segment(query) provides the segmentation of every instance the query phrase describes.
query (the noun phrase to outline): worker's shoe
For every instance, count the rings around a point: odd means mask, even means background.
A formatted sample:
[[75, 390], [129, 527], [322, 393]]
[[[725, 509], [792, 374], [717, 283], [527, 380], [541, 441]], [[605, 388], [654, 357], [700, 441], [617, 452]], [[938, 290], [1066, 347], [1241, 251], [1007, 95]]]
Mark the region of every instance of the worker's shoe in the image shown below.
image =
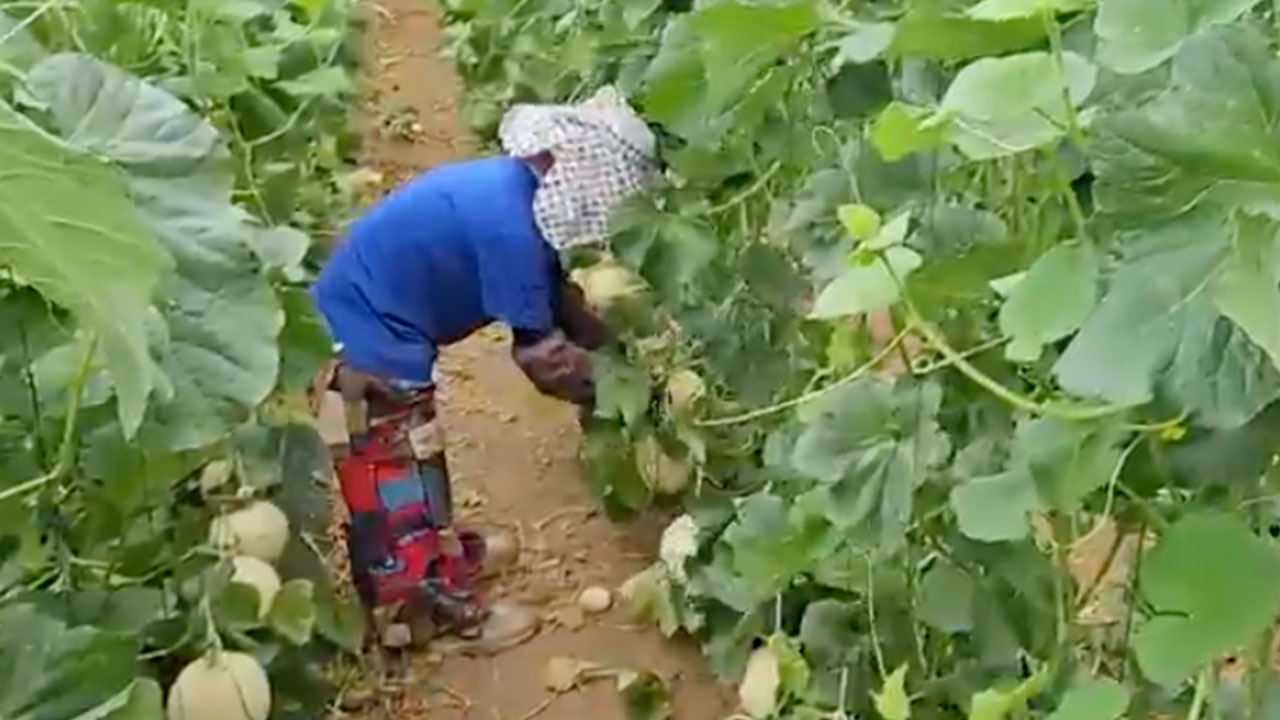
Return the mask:
[[506, 529], [486, 529], [482, 531], [462, 531], [458, 533], [466, 563], [471, 571], [471, 576], [476, 580], [486, 580], [494, 578], [515, 567], [519, 560], [521, 549], [517, 534]]
[[478, 631], [472, 636], [443, 640], [435, 646], [443, 652], [455, 652], [471, 655], [493, 655], [522, 644], [536, 636], [541, 628], [542, 620], [541, 616], [535, 609], [525, 605], [505, 603], [495, 603], [488, 611], [486, 620], [478, 627]]
[[542, 619], [538, 612], [530, 607], [516, 604], [498, 603], [483, 611], [483, 620], [471, 626], [442, 624], [439, 612], [415, 612], [404, 615], [402, 621], [385, 625], [380, 631], [380, 639], [384, 647], [391, 649], [417, 648], [422, 649], [429, 647], [445, 652], [454, 652], [471, 655], [492, 655], [517, 646], [533, 638], [541, 630]]

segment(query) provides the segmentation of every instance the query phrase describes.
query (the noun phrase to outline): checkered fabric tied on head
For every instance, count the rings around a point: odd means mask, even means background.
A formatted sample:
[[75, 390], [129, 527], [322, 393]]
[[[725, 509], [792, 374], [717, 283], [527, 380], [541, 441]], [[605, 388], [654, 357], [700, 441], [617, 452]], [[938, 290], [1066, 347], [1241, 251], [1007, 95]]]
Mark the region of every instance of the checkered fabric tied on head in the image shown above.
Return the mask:
[[657, 176], [656, 138], [615, 89], [606, 87], [585, 103], [577, 105], [517, 105], [505, 115], [498, 134], [505, 152], [514, 157], [531, 157], [549, 151], [555, 162], [542, 180], [533, 205], [540, 232], [553, 247], [560, 249], [605, 242], [611, 214], [627, 199], [644, 189]]

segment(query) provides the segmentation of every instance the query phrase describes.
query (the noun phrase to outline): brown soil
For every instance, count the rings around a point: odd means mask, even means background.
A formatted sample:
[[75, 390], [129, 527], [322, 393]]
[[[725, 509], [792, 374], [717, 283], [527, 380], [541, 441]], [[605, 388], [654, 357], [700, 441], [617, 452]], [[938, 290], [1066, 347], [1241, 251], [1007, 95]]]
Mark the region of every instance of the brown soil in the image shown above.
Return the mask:
[[[577, 592], [589, 584], [614, 589], [655, 556], [655, 527], [621, 527], [600, 516], [582, 478], [577, 453], [580, 438], [573, 408], [540, 396], [512, 364], [502, 332], [490, 329], [447, 351], [438, 369], [444, 415], [451, 434], [450, 461], [455, 474], [455, 497], [465, 518], [519, 528], [526, 546], [519, 568], [490, 591], [498, 597], [537, 604], [548, 622], [537, 638], [494, 658], [477, 659], [420, 652], [394, 660], [406, 674], [399, 693], [382, 697], [363, 713], [344, 717], [504, 720], [531, 720], [536, 709], [543, 720], [621, 720], [626, 717], [612, 682], [596, 682], [556, 697], [546, 688], [546, 667], [556, 657], [657, 672], [673, 692], [675, 718], [715, 720], [730, 713], [732, 693], [707, 676], [701, 656], [690, 643], [666, 640], [653, 628], [635, 626], [620, 608], [588, 619], [574, 611]], [[442, 37], [433, 8], [421, 0], [384, 0], [371, 4], [367, 58], [370, 88], [365, 109], [366, 166], [384, 175], [383, 188], [435, 164], [465, 157], [474, 147], [456, 116], [455, 101], [460, 88], [450, 66], [437, 52]]]

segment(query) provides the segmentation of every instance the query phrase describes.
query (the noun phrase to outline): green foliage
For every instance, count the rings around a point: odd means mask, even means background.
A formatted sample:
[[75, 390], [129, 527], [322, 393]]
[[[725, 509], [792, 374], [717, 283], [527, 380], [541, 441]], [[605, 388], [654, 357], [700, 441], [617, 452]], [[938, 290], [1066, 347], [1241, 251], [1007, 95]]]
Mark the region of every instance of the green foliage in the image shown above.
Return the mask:
[[1276, 576], [1280, 563], [1269, 544], [1254, 536], [1244, 524], [1221, 514], [1192, 515], [1170, 528], [1142, 568], [1140, 580], [1144, 598], [1158, 612], [1138, 629], [1133, 645], [1145, 673], [1154, 681], [1172, 686], [1215, 657], [1247, 642], [1274, 620], [1275, 608], [1280, 601], [1280, 579]]
[[1129, 705], [1129, 692], [1121, 685], [1113, 681], [1092, 679], [1075, 685], [1064, 694], [1062, 702], [1048, 720], [1115, 720], [1123, 715]]
[[[0, 260], [18, 282], [31, 285], [47, 298], [68, 309], [97, 336], [117, 390], [121, 420], [128, 434], [135, 433], [153, 383], [152, 362], [147, 353], [146, 319], [152, 295], [169, 263], [155, 234], [145, 223], [117, 174], [99, 159], [69, 150], [7, 104], [0, 102], [0, 159], [7, 169], [1, 188], [4, 194], [0, 230], [7, 237]], [[67, 203], [67, 199], [83, 195], [83, 202]]]
[[[281, 704], [313, 718], [322, 712], [329, 696], [311, 668], [329, 648], [357, 649], [350, 605], [335, 598], [322, 556], [327, 524], [327, 452], [306, 415], [302, 393], [331, 348], [306, 294], [313, 235], [333, 235], [348, 210], [340, 180], [346, 163], [350, 4], [344, 0], [160, 3], [89, 0], [68, 4], [0, 1], [0, 266], [1, 363], [0, 414], [0, 717], [136, 720], [161, 717], [164, 690], [183, 663], [215, 647], [254, 653], [271, 672]], [[270, 498], [288, 513], [295, 534], [279, 569], [287, 582], [263, 620], [254, 588], [232, 582], [229, 558], [207, 541], [211, 518], [254, 498]]]
[[910, 710], [910, 699], [906, 692], [904, 687], [908, 666], [904, 664], [887, 677], [880, 692], [874, 696], [876, 710], [884, 720], [907, 720], [911, 717]]
[[900, 279], [905, 279], [923, 264], [919, 254], [910, 248], [890, 247], [880, 256], [857, 259], [823, 290], [814, 304], [812, 318], [829, 319], [880, 311], [886, 309], [900, 298]]
[[32, 718], [76, 717], [101, 705], [108, 704], [120, 693], [128, 691], [133, 682], [132, 660], [137, 650], [137, 640], [122, 634], [108, 632], [91, 627], [70, 627], [63, 621], [46, 615], [32, 605], [18, 604], [0, 609], [0, 667], [5, 669], [0, 708], [6, 718]]
[[[1096, 69], [1086, 60], [1072, 53], [1064, 53], [1059, 58], [1043, 51], [996, 58], [984, 58], [965, 66], [952, 81], [940, 103], [940, 111], [950, 118], [948, 138], [957, 148], [971, 159], [982, 160], [1006, 156], [1043, 146], [1061, 137], [1068, 128], [1073, 107], [1081, 104], [1092, 92], [1096, 79]], [[1072, 106], [1064, 103], [1063, 85]]]
[[[774, 717], [1115, 718], [1126, 713], [1232, 716], [1211, 667], [1225, 654], [1263, 646], [1277, 609], [1273, 550], [1262, 533], [1275, 527], [1280, 286], [1277, 252], [1277, 20], [1273, 5], [1238, 1], [1036, 0], [822, 2], [763, 0], [598, 4], [567, 1], [542, 4], [445, 2], [452, 53], [476, 103], [492, 111], [478, 129], [489, 134], [502, 102], [517, 99], [575, 100], [605, 82], [618, 84], [659, 132], [669, 182], [618, 215], [611, 247], [573, 258], [587, 266], [606, 253], [648, 284], [641, 297], [608, 311], [621, 340], [597, 364], [601, 397], [584, 452], [593, 486], [609, 504], [632, 513], [660, 500], [634, 469], [655, 447], [694, 466], [681, 523], [678, 563], [657, 563], [631, 585], [638, 606], [669, 634], [681, 628], [702, 640], [714, 671], [737, 683], [758, 646], [795, 648], [808, 671], [777, 697]], [[1232, 691], [1262, 709], [1269, 683], [1253, 679]], [[696, 376], [698, 393], [672, 403], [667, 386]], [[1260, 679], [1267, 667], [1260, 652], [1243, 656]], [[572, 62], [575, 43], [592, 47], [591, 63]], [[533, 82], [528, 70], [548, 61], [559, 69]], [[1089, 619], [1099, 603], [1115, 605], [1103, 621]]]
[[1169, 5], [1166, 12], [1152, 14], [1149, 7], [1140, 0], [1102, 0], [1095, 20], [1095, 31], [1100, 42], [1099, 55], [1104, 62], [1119, 72], [1128, 73], [1142, 72], [1166, 60], [1175, 53], [1183, 42], [1205, 28], [1233, 20], [1256, 4], [1256, 0], [1177, 0]]
[[1018, 283], [1001, 309], [999, 318], [1001, 331], [1012, 339], [1006, 349], [1006, 358], [1016, 362], [1033, 363], [1039, 359], [1045, 346], [1067, 337], [1078, 331], [1091, 314], [1096, 304], [1099, 272], [1097, 255], [1091, 246], [1082, 243], [1058, 245], [1036, 260]]

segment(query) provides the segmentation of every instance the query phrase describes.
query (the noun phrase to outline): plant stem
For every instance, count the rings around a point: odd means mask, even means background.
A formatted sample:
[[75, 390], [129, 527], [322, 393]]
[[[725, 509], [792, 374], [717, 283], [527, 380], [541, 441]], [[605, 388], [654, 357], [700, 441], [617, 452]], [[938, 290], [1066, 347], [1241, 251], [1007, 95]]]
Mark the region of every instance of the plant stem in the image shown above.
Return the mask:
[[26, 29], [63, 0], [47, 0], [30, 14], [14, 25], [10, 30], [0, 37], [0, 48], [8, 42]]
[[0, 492], [0, 503], [14, 498], [35, 491], [48, 483], [54, 478], [50, 473], [36, 478], [10, 487]]
[[1138, 507], [1147, 523], [1156, 527], [1162, 530], [1168, 527], [1169, 523], [1146, 498], [1144, 498], [1122, 481], [1117, 481], [1116, 486], [1123, 494]]
[[1063, 403], [1040, 403], [1009, 389], [974, 366], [949, 344], [941, 334], [919, 315], [913, 307], [909, 307], [910, 319], [908, 327], [914, 327], [922, 338], [963, 374], [1001, 400], [1017, 408], [1033, 414], [1050, 416], [1068, 420], [1080, 421], [1098, 419], [1128, 411], [1130, 407], [1118, 405], [1070, 405]]
[[[19, 317], [16, 323], [22, 352], [22, 380], [27, 390], [32, 414], [37, 427], [42, 427], [44, 423], [44, 415], [33, 369], [34, 358], [32, 356], [30, 341], [25, 318]], [[34, 449], [37, 463], [41, 468], [49, 461], [48, 452], [42, 433], [36, 432], [34, 436]], [[9, 284], [14, 284], [13, 274], [11, 268], [6, 268]]]
[[68, 402], [59, 457], [57, 465], [63, 468], [62, 473], [68, 472], [74, 463], [76, 446], [75, 437], [77, 432], [80, 409], [85, 389], [92, 370], [92, 363], [97, 347], [97, 337], [95, 333], [82, 341], [82, 352], [76, 372], [68, 389]]
[[1053, 175], [1056, 181], [1058, 193], [1067, 204], [1068, 210], [1076, 227], [1078, 237], [1083, 241], [1092, 243], [1087, 227], [1087, 219], [1080, 204], [1079, 199], [1071, 185], [1070, 179], [1061, 159], [1053, 149], [1046, 150], [1046, 156], [1053, 168]]
[[882, 679], [888, 677], [887, 667], [877, 625], [877, 616], [875, 602], [874, 567], [868, 558], [868, 581], [867, 604], [870, 637], [872, 641], [873, 650], [879, 674]]
[[[1054, 12], [1047, 8], [1041, 14], [1050, 40], [1051, 50], [1060, 80], [1064, 114], [1067, 120], [1068, 134], [1072, 141], [1082, 152], [1085, 148], [1086, 140], [1071, 96], [1070, 85], [1062, 45], [1061, 29]], [[1065, 201], [1082, 240], [1088, 240], [1085, 216], [1065, 170], [1054, 149], [1047, 150], [1054, 168], [1053, 173], [1059, 184], [1059, 192]]]
[[1085, 137], [1076, 112], [1070, 89], [1070, 84], [1062, 44], [1061, 28], [1058, 23], [1055, 12], [1047, 6], [1041, 15], [1050, 41], [1051, 51], [1059, 78], [1064, 111], [1067, 122], [1069, 136], [1076, 145], [1083, 150], [1085, 146]]
[[1121, 658], [1126, 658], [1126, 662], [1122, 663], [1121, 677], [1122, 681], [1127, 674], [1128, 666], [1127, 662], [1133, 627], [1133, 620], [1136, 608], [1136, 596], [1135, 587], [1145, 554], [1142, 550], [1147, 530], [1147, 525], [1145, 521], [1138, 526], [1138, 551], [1126, 583], [1125, 607], [1126, 611], [1120, 653]]
[[218, 631], [212, 608], [212, 602], [207, 594], [201, 599], [201, 611], [206, 624], [206, 640], [211, 647], [215, 655], [219, 653], [223, 650], [223, 642]]
[[912, 331], [913, 327], [909, 323], [889, 344], [866, 363], [827, 386], [801, 395], [774, 405], [737, 415], [719, 418], [696, 420], [695, 425], [701, 427], [718, 427], [749, 422], [814, 401], [833, 391], [849, 384], [864, 376], [891, 356]]
[[1061, 516], [1055, 515], [1051, 521], [1054, 538], [1053, 556], [1054, 566], [1054, 584], [1056, 627], [1056, 651], [1055, 664], [1062, 664], [1071, 648], [1071, 633], [1072, 615], [1071, 610], [1074, 606], [1071, 595], [1073, 593], [1067, 554], [1072, 542], [1071, 533], [1066, 527]]
[[225, 108], [227, 120], [227, 126], [231, 133], [232, 137], [241, 150], [242, 158], [242, 169], [249, 194], [256, 204], [263, 224], [272, 224], [271, 214], [258, 180], [254, 160], [254, 146], [246, 141], [239, 127], [239, 123], [234, 112], [229, 105]]
[[92, 369], [92, 362], [97, 344], [96, 335], [91, 335], [82, 341], [82, 353], [76, 373], [67, 389], [68, 399], [61, 444], [57, 460], [53, 469], [41, 476], [0, 491], [0, 502], [33, 492], [59, 480], [70, 471], [75, 462], [76, 438], [80, 407], [85, 387]]
[[767, 184], [780, 170], [782, 166], [781, 161], [775, 161], [752, 185], [723, 203], [709, 209], [707, 214], [717, 214], [738, 206], [763, 189]]
[[1191, 706], [1186, 720], [1200, 720], [1206, 703], [1211, 679], [1212, 667], [1207, 667], [1202, 670], [1197, 679]]
[[[999, 337], [981, 343], [964, 351], [958, 351], [961, 358], [968, 359], [1011, 342], [1009, 337]], [[955, 362], [944, 358], [942, 361], [921, 366], [912, 370], [913, 374], [917, 376], [925, 375], [954, 366]]]

